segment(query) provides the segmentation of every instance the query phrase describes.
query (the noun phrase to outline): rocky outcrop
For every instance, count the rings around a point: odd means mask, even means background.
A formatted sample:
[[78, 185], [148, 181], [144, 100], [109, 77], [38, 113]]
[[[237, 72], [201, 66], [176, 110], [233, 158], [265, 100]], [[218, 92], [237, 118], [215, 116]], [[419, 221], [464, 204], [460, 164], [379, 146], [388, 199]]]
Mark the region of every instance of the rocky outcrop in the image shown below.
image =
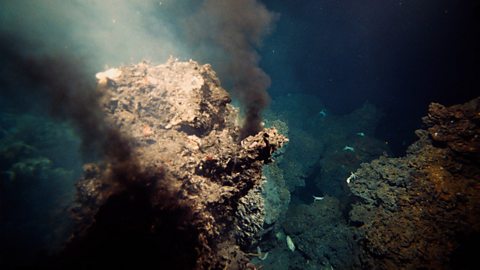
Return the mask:
[[396, 158], [382, 157], [361, 167], [356, 173], [356, 178], [352, 180], [349, 186], [357, 201], [350, 212], [350, 222], [357, 227], [358, 241], [363, 247], [362, 262], [364, 269], [468, 269], [474, 265], [478, 268], [478, 262], [474, 256], [480, 234], [480, 108], [480, 99], [478, 98], [468, 103], [447, 107], [435, 103], [430, 106], [428, 115], [423, 120], [428, 129], [415, 132], [420, 139], [409, 147], [406, 157]]
[[[345, 179], [363, 162], [369, 161], [388, 151], [387, 145], [373, 137], [374, 132], [381, 113], [373, 106], [367, 103], [350, 114], [339, 116], [330, 113], [315, 96], [295, 93], [273, 99], [271, 109], [267, 112], [266, 125], [275, 127], [290, 138], [288, 145], [280, 151], [285, 152], [275, 163], [264, 168], [264, 174], [267, 180], [263, 187], [267, 214], [266, 223], [270, 225], [271, 231], [263, 236], [259, 249], [269, 256], [263, 260], [260, 255], [258, 262], [265, 269], [355, 269], [360, 265], [357, 254], [358, 245], [353, 239], [354, 231], [349, 225], [347, 214], [350, 209], [350, 192]], [[289, 249], [286, 243], [286, 234], [295, 244], [295, 251]]]
[[[74, 183], [81, 171], [73, 170], [81, 167], [75, 154], [78, 150], [79, 144], [68, 125], [56, 122], [42, 115], [2, 113], [0, 115], [0, 126], [4, 133], [0, 135], [0, 269], [9, 269], [28, 268], [29, 264], [38, 259], [42, 253], [59, 251], [62, 247], [63, 242], [70, 233], [69, 213], [68, 209], [74, 199]], [[70, 148], [74, 151], [64, 151]]]
[[[376, 127], [382, 115], [380, 111], [371, 104], [367, 103], [347, 115], [336, 115], [327, 110], [317, 96], [294, 93], [278, 97], [273, 100], [271, 107], [267, 113], [267, 120], [270, 118], [278, 122], [278, 118], [287, 124], [290, 140], [283, 157], [279, 162], [279, 166], [283, 171], [284, 178], [290, 192], [301, 192], [301, 196], [311, 198], [311, 195], [327, 194], [331, 196], [344, 197], [349, 194], [348, 187], [346, 187], [344, 179], [363, 162], [369, 162], [383, 153], [389, 153], [388, 145], [374, 137]], [[306, 194], [315, 189], [315, 194]], [[305, 187], [308, 191], [303, 191]]]
[[[272, 153], [288, 140], [274, 129], [266, 129], [239, 142], [238, 111], [231, 105], [229, 95], [220, 85], [215, 73], [209, 65], [200, 65], [194, 61], [180, 62], [171, 59], [164, 65], [155, 66], [145, 63], [113, 69], [97, 74], [99, 81], [99, 90], [104, 93], [104, 107], [108, 120], [128, 137], [138, 163], [147, 179], [136, 179], [134, 187], [124, 188], [105, 176], [110, 164], [100, 163], [85, 165], [84, 178], [78, 184], [78, 198], [74, 213], [79, 225], [66, 254], [76, 262], [85, 257], [102, 256], [102, 250], [84, 252], [100, 241], [108, 241], [118, 236], [119, 240], [112, 241], [121, 248], [102, 242], [103, 251], [111, 247], [118, 254], [131, 254], [120, 249], [128, 249], [146, 265], [149, 259], [158, 261], [159, 265], [170, 265], [178, 269], [244, 269], [249, 260], [242, 250], [250, 246], [262, 229], [265, 213], [260, 188], [262, 181], [262, 165], [271, 162]], [[114, 221], [123, 222], [120, 230]], [[149, 240], [141, 241], [133, 236]], [[112, 217], [116, 214], [124, 217]], [[139, 193], [132, 193], [137, 188]], [[124, 236], [128, 233], [130, 238]]]
[[428, 131], [434, 143], [441, 147], [447, 146], [454, 153], [460, 155], [465, 155], [478, 160], [480, 152], [480, 127], [479, 123], [480, 119], [480, 97], [462, 105], [455, 105], [450, 107], [446, 107], [437, 103], [431, 103], [428, 116], [424, 117], [423, 120], [428, 126]]
[[286, 234], [290, 235], [295, 244], [299, 254], [309, 261], [307, 264], [299, 264], [297, 269], [308, 268], [309, 264], [316, 265], [321, 269], [354, 269], [358, 268], [357, 246], [353, 239], [352, 229], [343, 221], [340, 203], [335, 197], [325, 197], [324, 199], [315, 202], [309, 205], [304, 204], [300, 204], [290, 208], [287, 214], [289, 218], [284, 222], [283, 227]]

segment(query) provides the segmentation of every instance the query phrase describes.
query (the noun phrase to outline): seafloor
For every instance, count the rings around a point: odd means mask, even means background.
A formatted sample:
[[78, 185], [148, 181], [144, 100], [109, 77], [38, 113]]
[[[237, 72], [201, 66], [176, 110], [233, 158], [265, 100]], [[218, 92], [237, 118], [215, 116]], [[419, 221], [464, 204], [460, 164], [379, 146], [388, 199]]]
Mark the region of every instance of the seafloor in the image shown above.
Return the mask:
[[172, 60], [158, 67], [145, 62], [135, 65], [118, 67], [97, 74], [100, 104], [107, 124], [107, 141], [101, 142], [105, 156], [84, 157], [79, 136], [69, 123], [54, 121], [47, 115], [23, 113], [4, 107], [0, 113], [1, 225], [0, 265], [7, 267], [47, 267], [53, 269], [129, 267], [139, 268], [156, 265], [163, 269], [466, 269], [476, 264], [474, 256], [480, 232], [480, 98], [450, 107], [432, 103], [423, 120], [425, 129], [414, 131], [419, 140], [411, 145], [404, 157], [391, 157], [388, 143], [375, 138], [375, 130], [382, 115], [373, 105], [366, 103], [348, 115], [332, 115], [315, 96], [296, 94], [275, 97], [265, 115], [265, 130], [243, 140], [239, 138], [242, 117], [210, 66]]

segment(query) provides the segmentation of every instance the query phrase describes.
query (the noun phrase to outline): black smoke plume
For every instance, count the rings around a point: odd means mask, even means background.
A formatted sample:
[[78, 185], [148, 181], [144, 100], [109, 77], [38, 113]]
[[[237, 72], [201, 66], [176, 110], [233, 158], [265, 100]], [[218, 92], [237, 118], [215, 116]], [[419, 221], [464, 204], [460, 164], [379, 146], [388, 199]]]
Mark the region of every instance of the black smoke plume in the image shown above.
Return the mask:
[[[95, 217], [95, 222], [86, 232], [85, 236], [74, 238], [58, 256], [41, 258], [42, 262], [26, 262], [30, 266], [39, 266], [54, 269], [92, 269], [130, 266], [134, 268], [150, 266], [155, 263], [171, 269], [192, 269], [196, 261], [197, 232], [191, 223], [191, 215], [188, 205], [183, 205], [175, 198], [176, 190], [162, 168], [145, 168], [140, 165], [131, 146], [131, 140], [106, 120], [101, 103], [102, 92], [97, 89], [93, 74], [87, 72], [84, 63], [73, 55], [65, 54], [32, 54], [35, 48], [31, 47], [11, 36], [0, 36], [2, 69], [4, 72], [0, 78], [2, 85], [2, 97], [12, 100], [18, 97], [30, 103], [32, 98], [39, 108], [47, 111], [52, 117], [60, 121], [67, 121], [76, 129], [81, 138], [84, 153], [95, 152], [109, 168], [104, 176], [115, 187], [115, 192], [100, 208]], [[0, 205], [9, 206], [0, 201]], [[1, 245], [9, 245], [7, 241]]]
[[262, 128], [262, 110], [269, 104], [269, 96], [266, 89], [270, 86], [270, 78], [259, 66], [260, 57], [256, 51], [266, 34], [270, 32], [272, 25], [277, 16], [267, 10], [265, 6], [256, 0], [205, 0], [194, 16], [189, 19], [186, 24], [189, 34], [195, 41], [218, 44], [225, 54], [222, 60], [226, 62], [223, 73], [227, 74], [233, 85], [233, 94], [238, 97], [245, 110], [246, 118], [240, 134], [241, 139], [259, 132]]
[[[97, 89], [94, 75], [104, 65], [117, 65], [121, 63], [138, 61], [145, 57], [154, 61], [164, 61], [169, 54], [177, 55], [186, 50], [183, 46], [188, 43], [176, 40], [165, 22], [175, 16], [159, 18], [154, 11], [160, 8], [158, 1], [72, 1], [46, 0], [32, 2], [26, 5], [12, 1], [5, 1], [0, 10], [0, 63], [1, 102], [18, 106], [19, 111], [36, 109], [43, 112], [47, 110], [51, 117], [70, 123], [81, 137], [83, 154], [102, 160], [109, 168], [106, 178], [118, 188], [99, 210], [95, 217], [96, 222], [87, 232], [85, 237], [71, 243], [59, 258], [47, 264], [64, 269], [80, 268], [85, 269], [118, 266], [131, 266], [137, 268], [161, 261], [165, 269], [193, 269], [198, 251], [198, 234], [194, 227], [189, 206], [181, 203], [176, 196], [176, 189], [162, 167], [151, 170], [143, 167], [136, 158], [129, 138], [107, 122], [100, 103], [102, 93]], [[261, 111], [268, 103], [269, 77], [258, 67], [259, 57], [255, 50], [269, 31], [275, 16], [256, 0], [225, 0], [219, 1], [205, 0], [196, 14], [191, 18], [189, 27], [191, 35], [209, 48], [213, 41], [225, 54], [222, 60], [226, 62], [224, 74], [228, 74], [233, 83], [234, 91], [246, 110], [246, 119], [241, 135], [242, 139], [261, 130]], [[173, 7], [181, 1], [162, 1], [164, 5]], [[0, 241], [2, 245], [8, 246], [8, 242]], [[9, 206], [0, 201], [0, 205]]]
[[2, 97], [12, 99], [20, 97], [24, 99], [23, 103], [32, 103], [31, 99], [35, 100], [37, 107], [46, 110], [54, 118], [60, 121], [67, 121], [72, 125], [81, 137], [83, 153], [87, 156], [95, 152], [112, 166], [114, 174], [126, 174], [115, 171], [128, 163], [133, 171], [137, 162], [132, 154], [128, 138], [120, 134], [119, 130], [106, 122], [100, 101], [102, 96], [101, 92], [97, 91], [94, 76], [87, 71], [85, 63], [78, 57], [60, 52], [56, 54], [42, 54], [28, 53], [36, 50], [35, 45], [31, 44], [13, 36], [0, 36], [2, 55], [2, 64], [4, 71], [12, 75], [8, 78], [2, 77], [3, 86]]

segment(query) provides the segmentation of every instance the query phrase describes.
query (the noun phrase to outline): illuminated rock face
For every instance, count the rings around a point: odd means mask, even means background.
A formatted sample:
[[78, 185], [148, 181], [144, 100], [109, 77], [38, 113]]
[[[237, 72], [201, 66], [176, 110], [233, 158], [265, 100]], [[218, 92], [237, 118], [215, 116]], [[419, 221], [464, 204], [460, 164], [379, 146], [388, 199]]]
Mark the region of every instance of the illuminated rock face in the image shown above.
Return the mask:
[[405, 157], [397, 158], [382, 157], [370, 163], [366, 163], [356, 172], [357, 178], [349, 184], [351, 190], [358, 200], [353, 206], [350, 215], [351, 223], [357, 225], [358, 239], [363, 247], [363, 261], [366, 269], [391, 269], [400, 267], [406, 269], [475, 269], [470, 267], [478, 264], [476, 253], [480, 230], [480, 146], [480, 98], [464, 104], [447, 107], [435, 103], [430, 105], [428, 115], [422, 119], [429, 130], [418, 130], [419, 141], [410, 146]]
[[[89, 164], [85, 166], [84, 178], [79, 182], [77, 205], [74, 210], [79, 226], [66, 253], [73, 263], [85, 263], [84, 258], [104, 257], [103, 262], [106, 266], [120, 256], [131, 257], [130, 263], [135, 266], [151, 263], [162, 265], [173, 265], [171, 269], [204, 268], [222, 269], [228, 264], [228, 269], [245, 268], [248, 260], [243, 250], [251, 245], [262, 229], [265, 213], [260, 188], [262, 180], [261, 170], [263, 165], [269, 162], [273, 152], [288, 140], [274, 129], [266, 129], [239, 142], [238, 111], [231, 105], [229, 95], [221, 86], [214, 72], [209, 65], [200, 65], [194, 61], [184, 62], [169, 60], [166, 64], [155, 66], [144, 63], [131, 66], [117, 67], [116, 77], [100, 76], [99, 89], [104, 95], [103, 102], [108, 120], [129, 138], [133, 153], [140, 169], [146, 177], [131, 179], [127, 187], [118, 185], [115, 180], [106, 178], [110, 164]], [[108, 248], [98, 250], [99, 242]]]

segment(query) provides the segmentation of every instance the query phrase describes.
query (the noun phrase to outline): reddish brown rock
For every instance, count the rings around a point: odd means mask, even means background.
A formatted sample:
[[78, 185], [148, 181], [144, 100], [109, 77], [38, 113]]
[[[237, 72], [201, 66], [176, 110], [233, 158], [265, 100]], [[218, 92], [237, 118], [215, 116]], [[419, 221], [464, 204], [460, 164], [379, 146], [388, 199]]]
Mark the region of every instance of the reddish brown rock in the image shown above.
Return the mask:
[[480, 98], [477, 98], [463, 105], [455, 105], [450, 107], [446, 107], [437, 103], [432, 103], [429, 108], [428, 116], [424, 117], [423, 121], [429, 126], [428, 131], [433, 141], [441, 145], [446, 145], [452, 150], [459, 154], [472, 155], [480, 159]]
[[358, 198], [350, 213], [350, 221], [357, 226], [358, 240], [363, 249], [362, 260], [363, 268], [368, 269], [464, 269], [468, 266], [479, 265], [475, 257], [480, 231], [480, 168], [479, 159], [480, 113], [479, 98], [468, 103], [447, 107], [437, 104], [432, 104], [424, 121], [429, 131], [418, 130], [419, 141], [410, 146], [405, 157], [397, 158], [382, 157], [368, 164], [362, 164], [362, 168], [356, 172], [356, 177], [350, 184], [351, 191]]
[[146, 265], [151, 260], [158, 260], [157, 265], [173, 269], [244, 269], [249, 259], [242, 250], [253, 242], [261, 231], [264, 221], [264, 204], [260, 189], [262, 179], [261, 170], [264, 164], [270, 162], [272, 153], [287, 141], [285, 137], [277, 133], [275, 129], [266, 129], [239, 142], [238, 112], [230, 103], [230, 99], [209, 65], [200, 65], [195, 62], [180, 62], [171, 60], [163, 65], [153, 66], [147, 63], [121, 67], [98, 74], [100, 91], [104, 92], [104, 108], [111, 125], [119, 128], [121, 133], [128, 138], [136, 163], [138, 173], [120, 183], [115, 176], [109, 175], [112, 165], [107, 162], [86, 165], [84, 179], [78, 183], [78, 198], [74, 213], [79, 225], [66, 254], [71, 257], [73, 262], [89, 266], [84, 258], [95, 260], [108, 253], [108, 248], [115, 250], [115, 258], [101, 258], [107, 267], [108, 260], [123, 256], [145, 259], [136, 261], [141, 265]]

